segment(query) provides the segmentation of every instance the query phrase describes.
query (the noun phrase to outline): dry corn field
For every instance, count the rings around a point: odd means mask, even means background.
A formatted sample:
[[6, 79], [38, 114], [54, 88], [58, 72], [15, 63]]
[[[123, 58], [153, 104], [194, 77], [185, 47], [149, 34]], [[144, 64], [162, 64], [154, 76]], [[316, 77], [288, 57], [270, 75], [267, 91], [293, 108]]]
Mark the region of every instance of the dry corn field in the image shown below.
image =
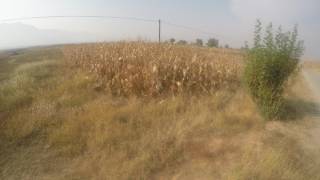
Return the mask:
[[192, 94], [210, 94], [222, 88], [236, 87], [239, 83], [242, 66], [243, 55], [240, 51], [232, 50], [211, 49], [186, 46], [180, 46], [167, 44], [147, 43], [138, 42], [130, 43], [120, 42], [122, 43], [110, 43], [71, 45], [64, 47], [64, 53], [66, 58], [71, 65], [78, 67], [91, 72], [98, 76], [98, 78], [102, 85], [114, 95], [129, 96], [133, 95], [140, 96], [155, 97], [161, 95]]

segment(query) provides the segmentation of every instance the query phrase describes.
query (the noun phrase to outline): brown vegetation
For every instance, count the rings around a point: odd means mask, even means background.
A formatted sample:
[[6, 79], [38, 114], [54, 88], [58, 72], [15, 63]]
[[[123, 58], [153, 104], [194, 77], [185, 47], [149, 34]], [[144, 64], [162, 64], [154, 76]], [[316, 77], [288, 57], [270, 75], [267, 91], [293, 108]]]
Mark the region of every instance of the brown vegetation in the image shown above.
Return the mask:
[[[66, 47], [66, 63], [56, 50], [51, 53], [42, 49], [11, 57], [7, 63], [15, 59], [20, 62], [27, 57], [39, 60], [17, 64], [6, 80], [0, 86], [0, 179], [214, 179], [310, 179], [319, 177], [314, 151], [301, 147], [300, 139], [306, 140], [305, 134], [306, 128], [294, 121], [265, 123], [250, 97], [240, 85], [240, 77], [242, 54], [234, 50], [207, 49], [179, 46], [137, 43], [101, 44], [75, 45]], [[172, 77], [184, 74], [180, 67], [170, 69], [165, 63], [174, 66], [174, 62], [169, 61], [171, 56], [179, 58], [182, 67], [189, 67], [190, 71], [182, 91], [174, 91], [169, 88], [162, 92], [154, 90], [155, 86], [150, 85], [156, 76], [152, 74], [154, 63], [162, 73], [158, 74], [160, 78], [168, 77], [168, 86], [177, 84], [181, 79]], [[111, 77], [123, 80], [137, 73], [141, 75], [136, 77], [147, 85], [134, 85], [134, 78], [129, 81], [130, 86], [124, 83], [112, 81]], [[200, 78], [207, 78], [210, 83], [216, 82], [218, 86], [205, 86], [210, 93], [206, 93], [202, 88], [194, 89], [188, 84], [205, 85]], [[291, 106], [300, 119], [308, 118], [302, 106], [302, 101]], [[304, 98], [305, 93], [296, 92], [297, 87], [306, 87], [299, 84], [292, 88], [294, 92], [286, 96], [296, 101], [297, 96]], [[129, 74], [123, 74], [127, 67], [124, 61], [133, 66]], [[199, 68], [208, 66], [204, 74], [199, 73]], [[111, 94], [110, 82], [118, 93]], [[111, 63], [113, 68], [99, 69]], [[113, 72], [114, 76], [107, 77], [108, 72]], [[158, 48], [163, 48], [166, 53], [162, 54]], [[196, 62], [191, 62], [196, 53]], [[123, 61], [119, 61], [119, 57], [124, 57]], [[147, 96], [147, 100], [138, 96]]]

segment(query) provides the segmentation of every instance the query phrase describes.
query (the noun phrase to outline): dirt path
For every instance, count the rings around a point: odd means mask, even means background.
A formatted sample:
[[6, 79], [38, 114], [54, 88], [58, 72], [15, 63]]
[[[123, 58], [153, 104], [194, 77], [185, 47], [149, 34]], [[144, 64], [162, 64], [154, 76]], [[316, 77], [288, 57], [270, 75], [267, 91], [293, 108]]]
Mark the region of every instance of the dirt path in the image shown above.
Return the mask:
[[305, 76], [306, 81], [309, 85], [309, 86], [312, 91], [314, 95], [315, 100], [313, 101], [317, 103], [318, 107], [319, 110], [317, 112], [319, 113], [312, 114], [312, 118], [316, 121], [314, 128], [312, 128], [312, 130], [311, 134], [313, 138], [319, 147], [320, 147], [320, 106], [320, 72], [310, 69], [304, 69], [303, 72], [304, 78]]
[[320, 72], [318, 72], [314, 70], [306, 69], [308, 70], [303, 70], [303, 74], [305, 78], [309, 84], [312, 90], [319, 100], [319, 105], [320, 103]]

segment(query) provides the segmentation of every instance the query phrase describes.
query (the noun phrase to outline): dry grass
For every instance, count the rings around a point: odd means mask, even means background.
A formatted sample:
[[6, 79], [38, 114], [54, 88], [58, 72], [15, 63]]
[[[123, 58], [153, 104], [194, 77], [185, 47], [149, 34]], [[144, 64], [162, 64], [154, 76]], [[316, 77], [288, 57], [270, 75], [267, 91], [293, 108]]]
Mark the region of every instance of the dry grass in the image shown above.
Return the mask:
[[[185, 152], [188, 148], [190, 133], [209, 131], [230, 136], [247, 130], [257, 125], [256, 119], [247, 117], [259, 117], [257, 113], [253, 116], [246, 106], [239, 106], [234, 98], [245, 100], [249, 97], [240, 93], [235, 97], [234, 92], [226, 91], [219, 91], [214, 95], [188, 98], [180, 96], [145, 101], [138, 98], [121, 99], [101, 94], [97, 96], [87, 95], [96, 93], [92, 87], [95, 82], [88, 75], [81, 72], [76, 72], [60, 78], [55, 88], [44, 89], [37, 99], [29, 106], [17, 109], [15, 113], [7, 119], [1, 137], [15, 142], [44, 141], [44, 147], [49, 147], [50, 151], [56, 153], [55, 157], [72, 158], [72, 163], [68, 167], [68, 172], [65, 176], [65, 180], [74, 177], [81, 179], [100, 179], [106, 177], [110, 179], [146, 179], [167, 168], [177, 166], [185, 161]], [[232, 114], [226, 114], [232, 110]]]
[[[304, 141], [308, 138], [303, 134], [307, 129], [296, 121], [264, 123], [251, 99], [239, 84], [240, 78], [242, 55], [232, 51], [221, 51], [217, 49], [200, 49], [192, 47], [137, 43], [118, 43], [116, 44], [95, 44], [71, 46], [64, 50], [67, 55], [67, 66], [63, 63], [54, 63], [46, 61], [18, 66], [6, 82], [12, 82], [18, 74], [23, 74], [24, 79], [18, 86], [10, 83], [0, 84], [1, 87], [10, 87], [17, 91], [12, 91], [10, 96], [2, 96], [0, 117], [1, 112], [7, 114], [0, 122], [0, 179], [300, 179], [311, 179], [318, 176], [317, 165], [313, 159], [315, 151], [307, 150], [301, 147], [300, 138]], [[158, 80], [154, 81], [172, 85], [181, 79], [172, 77], [182, 75], [183, 68], [171, 69], [165, 63], [174, 66], [173, 58], [182, 59], [176, 62], [183, 67], [189, 67], [190, 71], [180, 91], [168, 88], [161, 92], [149, 83], [154, 80], [153, 64], [157, 64], [160, 79], [168, 76], [168, 83]], [[109, 71], [114, 73], [117, 80], [131, 77], [140, 70], [144, 73], [136, 76], [147, 86], [122, 84], [107, 78]], [[207, 81], [217, 83], [217, 86], [205, 86], [209, 89], [193, 88], [187, 84], [202, 78], [214, 78]], [[17, 103], [25, 94], [17, 93], [27, 88], [31, 100], [24, 104]], [[302, 94], [296, 91], [296, 87], [306, 87], [299, 83], [287, 97], [294, 99]], [[307, 117], [304, 110], [294, 106], [297, 115], [302, 118]], [[124, 61], [133, 66], [129, 74], [119, 75], [127, 70]], [[209, 67], [204, 74], [199, 73], [199, 67]], [[104, 66], [107, 70], [94, 70], [90, 65], [100, 68]], [[118, 59], [128, 53], [122, 62]], [[204, 85], [203, 82], [193, 82], [197, 85]], [[220, 74], [216, 71], [219, 66], [222, 70]], [[197, 61], [191, 61], [196, 53]], [[104, 51], [104, 57], [98, 56]], [[101, 91], [103, 86], [108, 91]], [[0, 88], [0, 95], [5, 92]], [[232, 71], [227, 77], [228, 69]], [[140, 96], [148, 97], [148, 101]], [[112, 69], [107, 64], [113, 64]], [[129, 84], [135, 82], [132, 78]], [[17, 100], [10, 99], [16, 96]], [[13, 103], [3, 104], [8, 101]]]
[[243, 55], [239, 51], [231, 50], [214, 50], [185, 46], [180, 46], [165, 44], [141, 43], [114, 43], [96, 44], [78, 45], [66, 47], [64, 53], [68, 61], [73, 65], [81, 67], [81, 68], [97, 74], [104, 85], [115, 95], [121, 95], [128, 96], [132, 95], [143, 96], [158, 96], [162, 94], [179, 94], [183, 93], [192, 94], [209, 94], [219, 89], [239, 84], [239, 77], [241, 70]]

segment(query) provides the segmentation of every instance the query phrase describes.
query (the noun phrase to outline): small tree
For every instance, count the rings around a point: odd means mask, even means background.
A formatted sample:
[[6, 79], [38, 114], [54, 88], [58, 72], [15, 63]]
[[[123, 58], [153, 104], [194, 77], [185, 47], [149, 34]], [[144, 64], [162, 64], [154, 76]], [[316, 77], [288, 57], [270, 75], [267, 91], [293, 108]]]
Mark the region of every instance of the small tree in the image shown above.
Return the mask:
[[176, 43], [179, 45], [187, 45], [189, 43], [185, 40], [180, 40]]
[[200, 46], [202, 47], [203, 45], [203, 40], [201, 39], [196, 39], [195, 45]]
[[281, 113], [283, 105], [283, 93], [285, 85], [289, 77], [297, 68], [299, 61], [299, 59], [302, 55], [304, 49], [303, 46], [303, 42], [298, 40], [298, 33], [297, 26], [295, 26], [293, 32], [288, 32], [284, 33], [281, 28], [281, 26], [274, 37], [273, 28], [271, 23], [266, 29], [264, 38], [262, 35], [262, 23], [258, 20], [256, 24], [254, 38], [254, 47], [248, 50], [248, 60], [245, 69], [245, 81], [254, 100], [259, 107], [263, 115], [269, 119], [277, 118]]
[[173, 38], [172, 38], [168, 41], [172, 44], [174, 44], [176, 40]]
[[219, 41], [217, 39], [211, 38], [210, 38], [207, 43], [207, 46], [210, 47], [219, 47]]
[[230, 47], [227, 43], [224, 48], [229, 49]]

